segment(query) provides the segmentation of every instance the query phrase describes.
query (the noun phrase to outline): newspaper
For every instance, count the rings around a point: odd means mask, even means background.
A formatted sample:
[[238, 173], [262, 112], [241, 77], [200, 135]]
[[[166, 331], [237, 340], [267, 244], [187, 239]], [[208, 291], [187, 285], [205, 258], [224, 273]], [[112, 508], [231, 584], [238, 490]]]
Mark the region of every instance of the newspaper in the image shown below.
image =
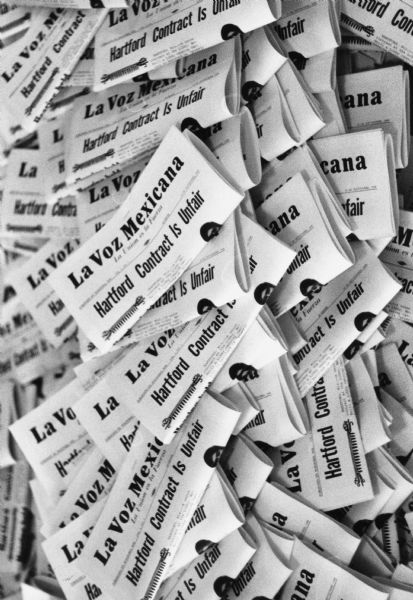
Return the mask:
[[[220, 392], [226, 390], [238, 382], [248, 383], [258, 377], [258, 370], [276, 358], [286, 353], [287, 350], [285, 342], [276, 326], [276, 322], [264, 306], [258, 317], [251, 325], [243, 338], [214, 379], [212, 388]], [[256, 344], [256, 339], [260, 339], [260, 345]]]
[[373, 43], [399, 57], [409, 64], [413, 64], [413, 53], [409, 46], [411, 31], [411, 23], [413, 16], [413, 5], [411, 0], [394, 0], [390, 2], [383, 2], [374, 4], [367, 4], [360, 0], [343, 0], [341, 8], [341, 24], [347, 29], [366, 40]]
[[287, 60], [274, 32], [270, 28], [270, 26], [265, 26], [254, 30], [244, 35], [243, 40], [242, 68], [241, 72], [242, 78], [241, 93], [243, 101], [249, 102], [258, 98], [261, 92], [261, 89]]
[[252, 104], [252, 110], [257, 128], [260, 147], [262, 157], [269, 161], [291, 149], [303, 143], [324, 127], [325, 123], [319, 105], [302, 78], [299, 73], [288, 60], [278, 70], [272, 78], [268, 81]]
[[101, 24], [107, 11], [94, 12], [70, 10], [57, 7], [52, 9], [40, 9], [33, 15], [28, 32], [21, 40], [5, 49], [2, 53], [3, 68], [0, 80], [0, 96], [3, 108], [0, 124], [0, 133], [7, 138], [12, 134], [14, 129], [32, 132], [41, 118], [48, 104], [71, 71]]
[[317, 508], [323, 510], [331, 510], [341, 507], [344, 493], [347, 504], [353, 504], [371, 499], [373, 495], [369, 474], [349, 388], [343, 358], [333, 364], [317, 382], [305, 398], [307, 408], [310, 416], [311, 430], [307, 435], [298, 440], [283, 445], [270, 454], [274, 464], [272, 478], [285, 486], [291, 491], [300, 495]]
[[204, 128], [237, 114], [239, 109], [239, 86], [241, 51], [239, 38], [235, 38], [194, 56], [183, 77], [174, 79], [124, 83], [102, 93], [90, 93], [75, 100], [72, 113], [75, 128], [68, 124], [66, 152], [67, 183], [71, 183], [104, 168], [134, 159], [155, 149], [159, 144], [172, 125], [180, 125], [182, 129], [192, 127], [198, 122]]
[[400, 66], [396, 66], [364, 72], [348, 74], [338, 77], [338, 86], [347, 124], [350, 131], [357, 131], [379, 127], [392, 136], [395, 158], [395, 167], [399, 169], [407, 166], [410, 146], [410, 108], [409, 73]]
[[[333, 0], [284, 0], [283, 5], [282, 18], [270, 26], [277, 34], [283, 47], [293, 61], [300, 59], [297, 55], [306, 59], [337, 47], [340, 42], [340, 34], [339, 19], [337, 3]], [[322, 30], [322, 36], [318, 32]]]
[[61, 264], [79, 245], [78, 239], [69, 240], [63, 243], [52, 240], [47, 243], [11, 276], [12, 282], [16, 291], [20, 296], [46, 338], [54, 347], [59, 347], [64, 341], [74, 334], [77, 329], [76, 323], [65, 307], [63, 303], [56, 293], [50, 286], [47, 281], [49, 274]]
[[[212, 155], [205, 158], [206, 149], [193, 135], [191, 139], [172, 127], [127, 199], [105, 227], [93, 236], [50, 276], [50, 281], [86, 336], [102, 351], [109, 351], [114, 344], [180, 276], [228, 217], [241, 200], [241, 193], [218, 171]], [[127, 295], [141, 279], [145, 279], [145, 286], [131, 303]], [[146, 193], [145, 199], [136, 213], [135, 196]], [[95, 277], [105, 265], [106, 283], [102, 284]], [[213, 199], [222, 195], [227, 200], [218, 207]], [[174, 206], [167, 209], [165, 204], [168, 197], [174, 199]], [[200, 227], [199, 239], [194, 239], [194, 229]], [[145, 246], [150, 243], [155, 250], [145, 250]]]
[[136, 418], [118, 396], [113, 394], [106, 381], [104, 380], [95, 385], [92, 390], [82, 396], [74, 406], [78, 418], [99, 450], [116, 468], [120, 467], [127, 454], [131, 450], [133, 441], [137, 436], [142, 439], [152, 440], [152, 434], [144, 429]]
[[[254, 506], [254, 514], [261, 519], [276, 526], [282, 530], [298, 536], [319, 550], [325, 551], [328, 555], [333, 556], [345, 564], [349, 564], [360, 542], [360, 537], [325, 514], [318, 511], [302, 499], [298, 499], [295, 495], [276, 484], [266, 482]], [[340, 539], [340, 545], [336, 544], [335, 539]]]
[[398, 201], [394, 172], [393, 152], [391, 138], [379, 130], [355, 133], [316, 140], [311, 143], [312, 149], [316, 155], [324, 172], [338, 197], [350, 221], [353, 231], [359, 239], [366, 240], [393, 237], [396, 233], [398, 218]]
[[[31, 215], [40, 215], [47, 210], [43, 203], [42, 166], [40, 162], [40, 154], [36, 150], [22, 149], [14, 149], [10, 154], [6, 170], [6, 174], [3, 185], [2, 200], [4, 211], [1, 222], [2, 236], [12, 236], [16, 230], [20, 235], [40, 236], [43, 228], [37, 225], [38, 217], [35, 224], [31, 225], [32, 217], [27, 218], [26, 214]], [[15, 214], [19, 215], [17, 229], [8, 219], [16, 219]]]
[[316, 179], [323, 198], [329, 203], [334, 216], [343, 235], [348, 236], [352, 231], [350, 220], [337, 197], [331, 184], [319, 164], [317, 159], [307, 144], [287, 155], [282, 161], [274, 161], [269, 164], [263, 172], [263, 176], [259, 186], [253, 190], [253, 197], [255, 206], [259, 206], [266, 200], [272, 197], [278, 190], [282, 186], [298, 173], [301, 173], [308, 185], [311, 180]]
[[200, 557], [196, 559], [184, 570], [166, 582], [160, 593], [159, 598], [183, 598], [184, 594], [195, 593], [201, 598], [205, 597], [217, 599], [225, 596], [234, 579], [238, 576], [242, 569], [248, 569], [251, 574], [253, 567], [251, 559], [255, 554], [256, 548], [253, 540], [245, 529], [240, 528], [229, 535], [218, 544], [205, 551]]
[[102, 593], [100, 585], [88, 575], [83, 574], [79, 567], [81, 557], [94, 525], [104, 507], [104, 503], [100, 502], [65, 527], [59, 530], [42, 543], [42, 547], [52, 567], [66, 598], [70, 600], [88, 600], [92, 597], [99, 597], [103, 600], [110, 600], [110, 597]]
[[89, 436], [77, 419], [72, 407], [73, 402], [83, 394], [83, 387], [75, 380], [50, 397], [38, 407], [28, 413], [12, 425], [10, 429], [14, 437], [46, 492], [56, 499], [66, 487], [69, 477], [75, 470], [92, 446]]
[[257, 210], [258, 220], [268, 231], [295, 250], [297, 255], [288, 268], [275, 293], [275, 297], [270, 306], [277, 315], [285, 312], [307, 296], [306, 281], [315, 280], [323, 286], [354, 264], [354, 257], [351, 247], [341, 233], [328, 204], [316, 187], [308, 184], [301, 174], [297, 174], [262, 204]]
[[191, 562], [199, 555], [214, 544], [218, 543], [245, 523], [245, 517], [240, 502], [222, 470], [218, 465], [200, 502], [195, 510], [175, 557], [167, 573], [167, 577], [173, 576], [178, 570]]
[[156, 437], [149, 447], [142, 444], [141, 450], [129, 454], [121, 469], [103, 510], [86, 545], [80, 560], [81, 568], [99, 581], [103, 590], [111, 594], [120, 592], [125, 599], [147, 594], [148, 598], [153, 598], [166, 574], [194, 512], [210, 479], [223, 447], [226, 443], [238, 419], [238, 412], [209, 396], [199, 404], [172, 443], [166, 449]]
[[[350, 345], [375, 315], [379, 313], [389, 300], [400, 289], [399, 285], [364, 243], [358, 242], [352, 245], [356, 258], [356, 264], [330, 283], [317, 291], [311, 291], [312, 300], [301, 303], [293, 312], [296, 322], [308, 341], [293, 357], [298, 369], [296, 380], [300, 392], [305, 395], [309, 390], [335, 361]], [[356, 343], [349, 355], [354, 355], [360, 347]], [[317, 307], [315, 315], [312, 310]]]
[[5, 236], [19, 237], [28, 236], [35, 238], [74, 237], [78, 235], [77, 216], [76, 205], [73, 198], [55, 199], [46, 199], [45, 174], [50, 165], [46, 165], [43, 161], [43, 157], [39, 150], [33, 149], [14, 149], [10, 155], [2, 198], [3, 216], [1, 223], [1, 233]]
[[129, 9], [111, 10], [95, 37], [95, 72], [94, 89], [98, 90], [116, 84], [154, 69], [229, 39], [241, 31], [247, 32], [267, 24], [280, 16], [281, 1], [277, 0], [240, 0], [235, 3], [217, 3], [213, 6], [206, 0], [197, 0], [189, 8], [180, 0], [177, 5], [171, 2], [165, 7], [160, 8], [150, 11], [143, 11], [139, 4]]
[[358, 573], [345, 568], [338, 563], [334, 562], [297, 539], [294, 546], [289, 567], [295, 570], [284, 587], [280, 596], [280, 600], [286, 600], [298, 596], [304, 589], [308, 600], [356, 600], [362, 597], [367, 597], [372, 600], [388, 600], [389, 595], [380, 585]]

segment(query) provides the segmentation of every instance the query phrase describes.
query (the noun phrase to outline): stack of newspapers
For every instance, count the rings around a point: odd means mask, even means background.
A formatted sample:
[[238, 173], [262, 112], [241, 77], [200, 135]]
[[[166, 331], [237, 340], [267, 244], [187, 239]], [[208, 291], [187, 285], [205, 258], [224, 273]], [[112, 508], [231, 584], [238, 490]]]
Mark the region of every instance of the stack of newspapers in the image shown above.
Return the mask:
[[0, 0], [0, 600], [413, 600], [413, 159], [410, 117], [410, 73], [413, 67], [413, 0]]

